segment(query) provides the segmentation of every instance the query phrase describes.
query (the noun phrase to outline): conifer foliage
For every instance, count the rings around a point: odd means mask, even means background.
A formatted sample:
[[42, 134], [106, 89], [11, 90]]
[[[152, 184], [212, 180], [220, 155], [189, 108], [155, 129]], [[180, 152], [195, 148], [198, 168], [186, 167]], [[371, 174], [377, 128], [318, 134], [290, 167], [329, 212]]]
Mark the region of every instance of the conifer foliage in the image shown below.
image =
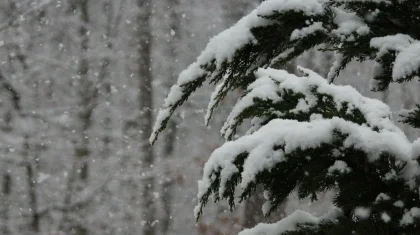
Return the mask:
[[[317, 194], [329, 190], [335, 190], [335, 209], [322, 217], [315, 217], [305, 212], [297, 211], [275, 224], [261, 224], [251, 229], [243, 231], [241, 235], [352, 234], [420, 234], [420, 170], [418, 158], [420, 154], [420, 140], [410, 142], [393, 121], [389, 107], [380, 101], [364, 97], [351, 87], [334, 85], [333, 81], [349, 62], [371, 60], [375, 62], [371, 85], [373, 91], [385, 91], [392, 82], [400, 83], [416, 79], [420, 74], [420, 3], [416, 0], [267, 0], [232, 27], [211, 40], [196, 62], [181, 73], [177, 83], [172, 88], [158, 116], [150, 141], [154, 143], [159, 133], [164, 130], [172, 113], [198, 88], [206, 81], [217, 85], [209, 103], [206, 119], [207, 124], [221, 100], [233, 90], [243, 91], [221, 131], [227, 142], [213, 152], [204, 168], [203, 178], [199, 182], [198, 204], [195, 211], [197, 218], [202, 214], [203, 208], [210, 199], [217, 201], [224, 199], [228, 201], [232, 209], [262, 186], [266, 200], [262, 209], [265, 214], [273, 213], [292, 191], [297, 191], [300, 199], [309, 198], [317, 201]], [[280, 70], [288, 62], [312, 48], [334, 52], [336, 59], [327, 78], [323, 78], [311, 70], [299, 67], [300, 77]], [[417, 128], [420, 126], [420, 106], [403, 116], [403, 121]], [[236, 130], [245, 120], [251, 120], [251, 126], [246, 134], [238, 137]]]

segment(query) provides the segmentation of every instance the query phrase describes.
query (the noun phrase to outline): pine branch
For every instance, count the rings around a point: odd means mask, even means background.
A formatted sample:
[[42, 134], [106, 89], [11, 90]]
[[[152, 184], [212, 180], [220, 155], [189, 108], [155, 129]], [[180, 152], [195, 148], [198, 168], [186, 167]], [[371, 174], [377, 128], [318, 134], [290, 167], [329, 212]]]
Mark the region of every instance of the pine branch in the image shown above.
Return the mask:
[[415, 128], [420, 128], [420, 105], [417, 104], [415, 109], [406, 114], [400, 114], [401, 119], [402, 118], [401, 122], [409, 125]]

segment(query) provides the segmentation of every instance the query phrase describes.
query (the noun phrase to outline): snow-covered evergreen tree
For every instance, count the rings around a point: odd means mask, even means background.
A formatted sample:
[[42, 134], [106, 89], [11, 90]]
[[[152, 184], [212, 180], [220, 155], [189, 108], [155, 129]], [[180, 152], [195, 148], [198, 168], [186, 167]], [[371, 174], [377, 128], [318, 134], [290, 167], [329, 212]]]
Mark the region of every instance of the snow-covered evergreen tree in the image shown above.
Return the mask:
[[[297, 191], [300, 199], [309, 198], [317, 201], [317, 194], [331, 189], [336, 192], [334, 203], [336, 208], [322, 217], [316, 217], [306, 212], [298, 211], [274, 224], [261, 224], [251, 229], [243, 231], [241, 235], [262, 234], [420, 234], [418, 227], [420, 220], [420, 170], [418, 158], [420, 154], [420, 140], [410, 142], [404, 133], [394, 123], [389, 107], [380, 101], [364, 97], [352, 87], [334, 85], [333, 81], [350, 61], [374, 60], [374, 75], [371, 79], [371, 90], [384, 92], [392, 82], [400, 83], [416, 79], [420, 74], [420, 32], [419, 25], [420, 3], [414, 0], [268, 0], [229, 29], [212, 39], [197, 61], [180, 74], [177, 84], [173, 86], [158, 116], [150, 142], [154, 142], [175, 110], [187, 100], [189, 96], [207, 81], [218, 85], [211, 97], [206, 118], [208, 122], [220, 101], [233, 90], [242, 90], [243, 94], [232, 110], [221, 131], [227, 142], [214, 151], [204, 168], [203, 178], [199, 182], [198, 204], [195, 211], [197, 219], [208, 201], [227, 199], [232, 209], [262, 186], [266, 202], [262, 208], [265, 214], [273, 213], [292, 191]], [[277, 69], [311, 48], [334, 52], [336, 59], [326, 79], [312, 71], [299, 66], [300, 77]], [[403, 114], [402, 121], [414, 127], [420, 127], [420, 106], [416, 109]], [[251, 120], [251, 127], [245, 135], [237, 136], [236, 129], [246, 120]]]

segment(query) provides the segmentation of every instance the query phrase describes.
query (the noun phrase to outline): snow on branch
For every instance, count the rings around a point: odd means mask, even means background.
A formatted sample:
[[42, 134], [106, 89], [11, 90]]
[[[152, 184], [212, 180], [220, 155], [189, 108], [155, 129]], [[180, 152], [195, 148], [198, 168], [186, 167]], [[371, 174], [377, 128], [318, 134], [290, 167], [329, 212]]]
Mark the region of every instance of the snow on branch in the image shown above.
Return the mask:
[[393, 68], [393, 72], [392, 76], [394, 80], [398, 82], [406, 80], [411, 80], [412, 77], [420, 75], [420, 42], [416, 41], [401, 51], [396, 58], [395, 63]]
[[[270, 69], [259, 69], [256, 73], [256, 80], [249, 85], [245, 93], [233, 108], [223, 127], [221, 132], [227, 140], [231, 140], [236, 131], [236, 129], [245, 119], [257, 116], [260, 118], [264, 117], [265, 121], [276, 118], [288, 119], [292, 119], [300, 121], [308, 121], [314, 116], [319, 115], [324, 118], [338, 117], [355, 122], [360, 124], [365, 123], [372, 128], [385, 129], [397, 132], [403, 134], [390, 119], [391, 113], [387, 105], [375, 99], [367, 98], [363, 96], [351, 86], [337, 86], [330, 84], [323, 78], [314, 72], [298, 66], [298, 70], [305, 74], [305, 77], [298, 77], [285, 71]], [[326, 105], [330, 108], [325, 109]]]
[[[340, 181], [345, 182], [361, 175], [380, 185], [385, 185], [392, 181], [398, 181], [403, 189], [416, 186], [415, 179], [419, 174], [420, 170], [417, 160], [418, 152], [418, 143], [410, 143], [401, 130], [392, 122], [389, 107], [380, 101], [364, 97], [350, 86], [340, 86], [331, 84], [310, 69], [298, 68], [305, 76], [297, 77], [286, 72], [272, 69], [260, 69], [256, 74], [256, 80], [248, 86], [248, 90], [235, 106], [225, 125], [225, 133], [231, 135], [236, 124], [244, 115], [248, 118], [257, 117], [266, 122], [252, 133], [226, 143], [214, 151], [204, 167], [203, 179], [198, 182], [199, 191], [198, 195], [199, 203], [194, 210], [197, 218], [201, 215], [203, 208], [211, 196], [216, 200], [227, 199], [232, 208], [239, 202], [246, 199], [255, 189], [257, 184], [262, 184], [268, 192], [268, 197], [265, 210], [269, 213], [275, 210], [293, 190], [298, 189], [300, 198], [311, 197], [330, 188], [346, 191]], [[385, 161], [387, 167], [376, 170]], [[355, 209], [359, 201], [353, 201]], [[345, 198], [343, 203], [349, 203]]]
[[258, 235], [262, 234], [267, 235], [280, 235], [285, 232], [296, 231], [300, 227], [310, 226], [314, 226], [318, 225], [322, 221], [331, 221], [341, 214], [342, 212], [335, 208], [323, 216], [318, 218], [309, 213], [302, 211], [298, 210], [278, 222], [271, 224], [265, 224], [263, 223], [259, 224], [253, 228], [244, 230], [238, 234], [240, 235]]
[[[211, 96], [205, 120], [207, 124], [221, 100], [236, 88], [245, 91], [232, 110], [221, 131], [228, 142], [213, 152], [204, 169], [203, 178], [199, 181], [198, 204], [195, 209], [196, 218], [200, 216], [205, 205], [212, 197], [215, 201], [226, 199], [233, 210], [235, 204], [245, 200], [261, 185], [267, 194], [264, 210], [268, 214], [274, 211], [295, 189], [300, 199], [306, 198], [317, 199], [317, 193], [336, 188], [335, 206], [343, 210], [344, 221], [339, 221], [337, 225], [297, 213], [304, 220], [298, 221], [290, 217], [278, 223], [287, 230], [297, 229], [295, 234], [309, 234], [318, 226], [331, 234], [339, 234], [348, 222], [354, 224], [364, 220], [379, 221], [390, 224], [401, 223], [407, 231], [414, 231], [416, 224], [412, 222], [420, 219], [417, 210], [420, 200], [418, 196], [420, 141], [410, 142], [400, 129], [392, 122], [389, 107], [380, 101], [364, 97], [351, 87], [331, 84], [343, 69], [353, 60], [361, 61], [370, 60], [375, 61], [372, 82], [372, 91], [385, 91], [391, 82], [404, 82], [420, 77], [420, 31], [414, 25], [420, 25], [418, 0], [266, 0], [255, 10], [232, 27], [213, 38], [197, 60], [180, 74], [177, 84], [173, 86], [158, 115], [150, 140], [152, 144], [163, 129], [176, 108], [183, 104], [205, 81], [217, 85]], [[299, 77], [280, 70], [288, 62], [310, 49], [316, 48], [322, 44], [325, 51], [334, 51], [336, 59], [326, 80], [309, 69], [299, 68], [303, 76]], [[234, 139], [237, 127], [250, 118], [252, 126], [245, 136]], [[415, 126], [419, 118], [418, 109], [406, 114], [404, 121]], [[376, 201], [379, 195], [387, 195], [389, 200]], [[275, 232], [284, 231], [277, 227]], [[306, 229], [305, 224], [312, 228]]]
[[315, 217], [309, 213], [302, 211], [298, 210], [293, 213], [280, 221], [276, 223], [272, 224], [265, 224], [261, 223], [251, 229], [247, 229], [239, 233], [239, 235], [254, 235], [258, 234], [271, 235], [280, 235], [287, 231], [292, 231], [296, 229], [299, 224], [305, 223], [309, 223], [314, 224], [319, 223], [319, 219]]
[[[203, 177], [199, 184], [199, 190], [198, 197], [200, 202], [196, 209], [196, 215], [199, 215], [210, 194], [215, 193], [216, 198], [225, 198], [228, 193], [232, 204], [236, 199], [227, 191], [231, 190], [232, 184], [238, 184], [241, 189], [246, 190], [254, 184], [257, 177], [266, 171], [273, 173], [281, 169], [275, 167], [280, 163], [286, 164], [293, 158], [300, 158], [304, 160], [311, 152], [324, 147], [330, 157], [320, 155], [315, 157], [325, 157], [331, 161], [330, 165], [326, 165], [323, 170], [325, 174], [329, 173], [328, 169], [335, 164], [335, 160], [345, 160], [353, 155], [347, 156], [345, 149], [354, 149], [363, 152], [368, 162], [374, 162], [381, 158], [381, 154], [389, 154], [397, 160], [408, 164], [407, 172], [403, 174], [406, 180], [412, 180], [415, 173], [411, 172], [410, 167], [415, 167], [418, 163], [413, 161], [412, 144], [400, 133], [387, 130], [377, 132], [366, 126], [359, 125], [339, 118], [331, 119], [319, 119], [308, 122], [300, 122], [293, 120], [285, 120], [277, 119], [273, 120], [251, 135], [241, 137], [237, 140], [226, 143], [212, 153], [210, 158], [204, 167]], [[239, 193], [239, 198], [244, 196]], [[351, 164], [347, 163], [351, 168]]]
[[[258, 68], [270, 64], [272, 59], [293, 46], [280, 44], [276, 45], [277, 54], [273, 54], [273, 50], [272, 43], [266, 44], [268, 39], [278, 42], [278, 38], [263, 38], [263, 33], [267, 31], [275, 32], [281, 29], [278, 33], [285, 41], [289, 41], [292, 34], [295, 30], [295, 27], [284, 27], [291, 24], [286, 21], [295, 21], [295, 19], [301, 19], [302, 28], [306, 26], [305, 19], [324, 18], [325, 8], [321, 2], [316, 0], [295, 1], [279, 0], [266, 0], [258, 8], [240, 20], [237, 24], [211, 39], [206, 48], [201, 54], [196, 61], [180, 74], [178, 81], [171, 89], [169, 94], [164, 102], [163, 108], [159, 111], [150, 141], [152, 143], [155, 141], [158, 135], [165, 127], [174, 110], [185, 102], [191, 94], [207, 80], [214, 84], [225, 78], [223, 83], [218, 88], [219, 94], [215, 95], [216, 99], [211, 103], [206, 120], [209, 120], [212, 111], [227, 92], [250, 82], [248, 81], [242, 81], [237, 77], [246, 77], [252, 74]], [[287, 62], [291, 57], [295, 57], [299, 55], [309, 48], [300, 47], [285, 58], [283, 58], [283, 63]], [[315, 33], [321, 30], [310, 30]], [[301, 32], [299, 38], [304, 37]], [[261, 47], [263, 42], [266, 46]], [[279, 25], [280, 22], [285, 24]]]
[[[174, 110], [184, 103], [194, 91], [203, 85], [207, 81], [213, 84], [219, 84], [213, 93], [210, 101], [205, 119], [207, 124], [215, 109], [223, 98], [231, 91], [240, 88], [245, 88], [254, 81], [253, 74], [258, 68], [281, 68], [288, 62], [308, 50], [324, 44], [326, 49], [336, 52], [336, 60], [328, 76], [328, 81], [332, 82], [347, 65], [353, 60], [375, 60], [375, 70], [371, 90], [380, 91], [386, 90], [391, 82], [401, 82], [413, 79], [420, 74], [420, 46], [416, 30], [403, 25], [419, 21], [415, 16], [417, 9], [409, 9], [404, 5], [416, 1], [355, 0], [266, 0], [258, 8], [242, 19], [235, 25], [212, 39], [196, 61], [180, 74], [178, 81], [171, 89], [169, 94], [157, 116], [150, 142], [154, 143], [158, 135], [165, 127]], [[409, 17], [399, 19], [398, 15], [406, 15], [406, 10], [413, 11]], [[383, 24], [389, 25], [390, 30], [384, 29]]]
[[[237, 202], [246, 199], [255, 188], [257, 184], [262, 184], [268, 192], [268, 203], [266, 203], [268, 213], [274, 211], [295, 188], [302, 199], [330, 188], [336, 188], [342, 194], [338, 194], [338, 203], [349, 203], [351, 207], [355, 208], [360, 204], [366, 204], [368, 199], [357, 198], [350, 202], [346, 195], [347, 190], [355, 191], [362, 198], [365, 193], [365, 187], [348, 189], [348, 181], [358, 177], [363, 177], [369, 186], [379, 194], [385, 188], [374, 189], [371, 184], [383, 185], [392, 184], [396, 193], [391, 196], [396, 199], [400, 191], [415, 186], [414, 179], [419, 175], [419, 167], [418, 162], [414, 160], [414, 151], [411, 143], [404, 137], [397, 133], [386, 130], [381, 132], [374, 131], [369, 128], [338, 118], [334, 118], [330, 120], [324, 119], [302, 122], [276, 119], [270, 122], [252, 135], [242, 137], [235, 141], [227, 142], [213, 153], [204, 168], [203, 178], [199, 183], [199, 203], [195, 209], [196, 217], [202, 213], [202, 209], [211, 195], [217, 200], [224, 198], [228, 199], [232, 207]], [[384, 169], [384, 162], [395, 162]], [[396, 189], [394, 182], [399, 182], [400, 189]]]

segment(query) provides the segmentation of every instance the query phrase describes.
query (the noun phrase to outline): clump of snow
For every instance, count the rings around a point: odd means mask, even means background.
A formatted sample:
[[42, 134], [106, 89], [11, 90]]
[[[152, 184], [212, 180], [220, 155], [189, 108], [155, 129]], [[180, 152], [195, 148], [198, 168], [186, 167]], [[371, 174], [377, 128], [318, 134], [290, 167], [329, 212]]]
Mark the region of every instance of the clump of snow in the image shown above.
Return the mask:
[[319, 217], [317, 217], [307, 212], [301, 210], [297, 210], [283, 219], [275, 223], [271, 224], [266, 224], [262, 223], [257, 225], [253, 228], [247, 229], [239, 233], [239, 235], [276, 235], [281, 234], [287, 231], [293, 231], [297, 229], [298, 224], [308, 223], [312, 223], [316, 224], [322, 221], [327, 221], [325, 220], [333, 221], [339, 216], [343, 214], [338, 208], [334, 208], [324, 215]]
[[375, 201], [375, 202], [386, 201], [391, 199], [387, 194], [381, 193], [377, 196], [377, 197]]
[[310, 119], [311, 121], [316, 120], [323, 119], [323, 116], [320, 114], [313, 113], [315, 114], [311, 114]]
[[405, 226], [403, 225], [408, 225], [413, 223], [415, 218], [420, 218], [420, 208], [415, 207], [413, 208], [412, 208], [404, 214], [402, 219], [400, 221], [400, 225]]
[[355, 21], [348, 21], [341, 24], [340, 24], [338, 28], [333, 30], [332, 33], [336, 34], [336, 36], [340, 37], [342, 41], [355, 41], [356, 38], [352, 35], [352, 33], [356, 33], [359, 35], [366, 35], [370, 32], [370, 28], [365, 24], [360, 24], [359, 22]]
[[333, 173], [337, 172], [341, 174], [343, 174], [351, 172], [351, 168], [349, 168], [346, 162], [339, 160], [337, 160], [333, 165], [328, 168], [328, 172], [329, 174], [333, 174]]
[[327, 0], [269, 0], [264, 2], [257, 8], [258, 14], [263, 15], [268, 15], [274, 12], [283, 12], [292, 10], [304, 12], [308, 16], [320, 14], [324, 12], [325, 8], [323, 4]]
[[[368, 2], [379, 3], [391, 4], [394, 3], [390, 0], [351, 0], [353, 2], [365, 2], [370, 3]], [[338, 2], [345, 3], [349, 1], [349, 0], [335, 0], [335, 2], [336, 2], [340, 3]]]
[[378, 15], [379, 15], [380, 11], [379, 9], [374, 9], [376, 10], [367, 13], [365, 17], [365, 20], [370, 23], [374, 22]]
[[391, 35], [383, 37], [376, 37], [371, 39], [370, 43], [370, 47], [378, 49], [378, 52], [377, 57], [381, 57], [382, 56], [386, 53], [390, 51], [394, 51], [399, 52], [403, 50], [408, 47], [411, 43], [415, 41], [414, 39], [407, 35], [403, 34], [398, 34], [394, 35]]
[[[372, 38], [370, 42], [370, 46], [378, 50], [376, 57], [379, 58], [391, 51], [396, 53], [397, 55], [396, 59], [394, 63], [392, 73], [392, 77], [395, 82], [400, 82], [408, 77], [412, 76], [418, 72], [420, 68], [420, 61], [419, 57], [420, 53], [420, 43], [408, 35], [404, 34], [395, 34], [397, 35], [392, 35], [381, 37]], [[378, 75], [382, 73], [382, 67], [376, 63], [374, 76]]]
[[309, 35], [313, 34], [318, 31], [325, 32], [327, 31], [323, 26], [322, 22], [315, 22], [313, 23], [307, 27], [305, 27], [301, 29], [295, 29], [292, 33], [290, 37], [290, 40], [297, 40], [308, 36]]
[[384, 212], [381, 214], [381, 219], [386, 223], [390, 222], [391, 220], [391, 218], [388, 213]]
[[404, 202], [403, 202], [400, 200], [397, 201], [393, 204], [395, 207], [402, 208], [404, 207]]
[[399, 81], [411, 76], [419, 71], [420, 67], [420, 42], [416, 41], [418, 42], [413, 43], [400, 52], [397, 56], [394, 64], [392, 76], [394, 81]]
[[362, 207], [357, 207], [354, 211], [354, 216], [358, 217], [356, 218], [364, 219], [368, 219], [370, 216], [371, 210], [370, 208]]
[[298, 210], [293, 213], [285, 218], [276, 223], [272, 224], [267, 224], [261, 223], [253, 228], [244, 230], [238, 234], [241, 235], [253, 235], [257, 234], [272, 235], [277, 235], [287, 231], [292, 231], [297, 229], [297, 225], [301, 223], [319, 223], [320, 219], [310, 214], [310, 213]]
[[338, 26], [337, 29], [332, 30], [331, 33], [336, 35], [342, 41], [353, 41], [356, 39], [355, 36], [362, 36], [366, 35], [370, 33], [370, 28], [365, 24], [363, 20], [354, 13], [345, 12], [345, 11], [336, 8], [334, 9], [336, 16], [334, 19], [334, 23]]
[[392, 180], [397, 178], [397, 172], [393, 169], [391, 169], [390, 172], [386, 173], [384, 178], [387, 180]]
[[267, 201], [263, 204], [262, 209], [263, 215], [268, 215], [269, 212], [272, 207], [272, 203], [269, 201]]
[[340, 67], [342, 62], [343, 62], [344, 57], [341, 53], [335, 52], [334, 55], [335, 59], [328, 73], [327, 77], [327, 81], [330, 83], [332, 83], [334, 79], [338, 76], [338, 71]]

